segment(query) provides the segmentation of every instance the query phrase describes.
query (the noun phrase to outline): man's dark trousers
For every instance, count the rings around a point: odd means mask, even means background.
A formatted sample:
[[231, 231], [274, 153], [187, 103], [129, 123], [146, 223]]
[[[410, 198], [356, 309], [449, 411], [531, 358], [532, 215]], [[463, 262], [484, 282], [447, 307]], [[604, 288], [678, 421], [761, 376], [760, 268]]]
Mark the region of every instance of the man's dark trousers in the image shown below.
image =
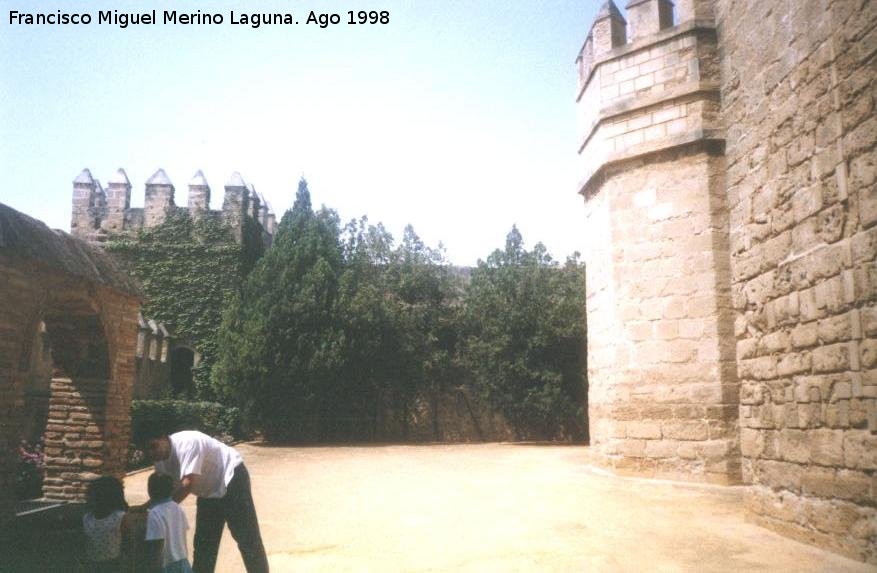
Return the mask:
[[269, 569], [266, 554], [261, 537], [251, 492], [250, 477], [243, 463], [235, 468], [233, 478], [228, 484], [225, 496], [221, 498], [198, 498], [194, 542], [193, 570], [197, 573], [214, 573], [220, 541], [225, 523], [228, 523], [229, 529], [238, 546], [248, 573], [267, 573]]

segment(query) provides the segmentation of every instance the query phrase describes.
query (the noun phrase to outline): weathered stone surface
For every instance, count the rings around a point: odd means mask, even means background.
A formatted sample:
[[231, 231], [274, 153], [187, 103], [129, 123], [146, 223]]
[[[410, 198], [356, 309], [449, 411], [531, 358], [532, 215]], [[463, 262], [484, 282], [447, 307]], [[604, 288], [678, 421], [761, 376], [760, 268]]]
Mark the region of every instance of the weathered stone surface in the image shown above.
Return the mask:
[[835, 344], [830, 346], [818, 347], [812, 351], [813, 369], [814, 372], [831, 372], [848, 370], [850, 365], [849, 345], [844, 344]]
[[[617, 251], [597, 249], [587, 254], [589, 297], [589, 411], [592, 445], [606, 466], [650, 474], [681, 476], [708, 481], [734, 481], [740, 467], [730, 463], [723, 471], [718, 464], [711, 467], [717, 474], [725, 471], [732, 477], [716, 478], [698, 460], [704, 460], [705, 452], [676, 445], [679, 441], [710, 440], [709, 415], [730, 416], [722, 407], [727, 397], [736, 405], [735, 368], [723, 368], [720, 363], [724, 351], [733, 360], [733, 348], [722, 350], [717, 334], [734, 330], [729, 313], [717, 318], [719, 302], [729, 300], [715, 293], [717, 265], [712, 256], [693, 259], [691, 265], [707, 265], [697, 271], [699, 280], [679, 280], [675, 269], [687, 259], [661, 261], [654, 257], [681, 257], [679, 249], [682, 244], [707, 252], [720, 237], [711, 235], [709, 202], [700, 199], [692, 201], [679, 196], [674, 183], [680, 176], [669, 170], [664, 177], [667, 183], [653, 179], [645, 187], [636, 182], [651, 171], [644, 167], [639, 174], [621, 171], [607, 185], [611, 186], [589, 200], [589, 216], [595, 225], [616, 225], [618, 229], [640, 229], [659, 224], [665, 239], [656, 234], [619, 244]], [[708, 177], [712, 165], [710, 157], [681, 155], [677, 158], [694, 177]], [[630, 340], [632, 350], [623, 366], [618, 362], [617, 340]], [[664, 219], [656, 210], [672, 207], [689, 219]], [[711, 430], [729, 443], [736, 440], [736, 431], [717, 427]], [[618, 298], [612, 300], [601, 298], [606, 292], [603, 281], [613, 281]], [[625, 423], [623, 430], [619, 425], [600, 423], [605, 415]], [[622, 252], [638, 261], [628, 267], [619, 257]], [[662, 460], [660, 465], [648, 465], [647, 459]], [[697, 225], [697, 238], [692, 240], [692, 225]], [[614, 205], [604, 199], [609, 196], [618, 197]], [[638, 189], [628, 197], [625, 188]], [[621, 299], [621, 294], [641, 299]], [[730, 445], [720, 451], [732, 452]], [[636, 461], [623, 461], [626, 455]]]
[[704, 421], [699, 421], [694, 420], [690, 421], [677, 421], [665, 422], [662, 426], [662, 433], [671, 439], [682, 440], [689, 440], [702, 441], [708, 439], [709, 435], [709, 425]]
[[[873, 435], [877, 434], [877, 264], [877, 196], [874, 192], [877, 75], [867, 34], [877, 26], [877, 9], [873, 3], [850, 2], [766, 4], [751, 0], [714, 2], [717, 42], [692, 37], [701, 78], [722, 83], [715, 98], [694, 97], [682, 110], [669, 91], [670, 62], [636, 60], [655, 37], [639, 19], [647, 11], [639, 8], [633, 28], [637, 43], [600, 58], [581, 59], [598, 83], [580, 75], [581, 166], [591, 252], [587, 253], [590, 384], [589, 403], [593, 428], [607, 427], [603, 417], [624, 416], [625, 434], [592, 431], [592, 445], [606, 465], [648, 475], [688, 473], [697, 476], [738, 467], [751, 487], [746, 503], [759, 521], [782, 532], [875, 563], [874, 528]], [[721, 118], [725, 146], [708, 152], [722, 161], [704, 161], [697, 155], [709, 148], [703, 131], [687, 140], [688, 152], [673, 148], [673, 138], [712, 118]], [[628, 402], [629, 397], [671, 407], [672, 418], [645, 415], [643, 406]], [[722, 405], [738, 406], [739, 416], [725, 419]], [[679, 62], [692, 54], [674, 54]], [[736, 365], [727, 375], [722, 365]], [[662, 58], [674, 50], [662, 47]]]
[[627, 429], [627, 436], [632, 438], [661, 439], [661, 425], [657, 422], [631, 422], [626, 425]]
[[877, 364], [877, 338], [862, 341], [859, 345], [860, 359], [860, 364], [862, 368], [867, 369], [874, 368]]
[[843, 436], [844, 432], [840, 430], [829, 430], [821, 429], [819, 430], [812, 430], [808, 432], [810, 440], [810, 456], [813, 462], [820, 465], [836, 467], [843, 465]]
[[877, 437], [871, 433], [860, 430], [853, 430], [845, 432], [843, 442], [843, 456], [846, 467], [854, 469], [877, 470]]
[[[873, 482], [868, 486], [868, 472], [873, 471], [869, 393], [870, 370], [877, 364], [877, 315], [873, 310], [874, 215], [874, 105], [877, 75], [867, 59], [852, 58], [863, 40], [852, 29], [872, 29], [877, 23], [877, 10], [870, 4], [836, 1], [825, 7], [810, 3], [761, 11], [762, 2], [716, 2], [723, 77], [722, 112], [729, 127], [726, 152], [729, 197], [732, 291], [749, 288], [748, 308], [737, 305], [736, 335], [759, 340], [758, 353], [776, 360], [775, 372], [768, 361], [755, 362], [751, 343], [737, 344], [740, 376], [761, 386], [759, 400], [741, 408], [741, 448], [744, 468], [751, 468], [750, 478], [765, 487], [751, 488], [746, 505], [766, 526], [858, 558], [877, 562], [872, 536], [856, 536], [875, 520]], [[791, 392], [782, 395], [783, 415], [778, 412], [777, 384], [791, 377]], [[751, 290], [772, 271], [777, 263], [772, 292]], [[776, 60], [783, 54], [796, 53], [782, 73], [775, 73]], [[796, 296], [796, 314], [786, 312], [783, 298]], [[758, 49], [764, 38], [771, 38], [771, 49]], [[786, 475], [798, 471], [800, 483]], [[786, 461], [784, 466], [769, 465], [779, 459]], [[767, 164], [766, 176], [758, 167]]]

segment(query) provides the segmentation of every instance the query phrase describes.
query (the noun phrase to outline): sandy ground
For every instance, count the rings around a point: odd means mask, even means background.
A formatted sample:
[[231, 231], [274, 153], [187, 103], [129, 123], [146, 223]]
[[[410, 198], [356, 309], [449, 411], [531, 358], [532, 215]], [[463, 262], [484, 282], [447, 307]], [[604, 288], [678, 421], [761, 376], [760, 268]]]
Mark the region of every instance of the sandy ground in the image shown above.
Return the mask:
[[[348, 447], [267, 447], [254, 444], [237, 445], [252, 476], [254, 498], [272, 571], [382, 572], [415, 571], [524, 572], [641, 571], [672, 572], [680, 571], [865, 572], [874, 568], [787, 539], [744, 521], [740, 489], [618, 478], [597, 473], [583, 462], [585, 447], [500, 444]], [[220, 551], [218, 572], [245, 571], [235, 544], [226, 528]], [[133, 504], [146, 500], [147, 471], [126, 478], [126, 495]], [[190, 498], [182, 504], [194, 528], [195, 502]]]

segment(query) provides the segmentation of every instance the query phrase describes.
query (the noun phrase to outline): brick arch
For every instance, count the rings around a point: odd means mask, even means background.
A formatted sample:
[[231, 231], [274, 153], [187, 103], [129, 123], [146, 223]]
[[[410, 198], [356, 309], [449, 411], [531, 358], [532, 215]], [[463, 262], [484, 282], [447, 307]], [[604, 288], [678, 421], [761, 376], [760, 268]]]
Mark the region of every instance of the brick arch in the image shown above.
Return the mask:
[[49, 398], [49, 419], [46, 426], [47, 472], [44, 494], [53, 499], [80, 500], [87, 481], [96, 474], [122, 475], [130, 428], [130, 406], [140, 293], [135, 283], [120, 271], [107, 255], [64, 233], [52, 231], [39, 222], [0, 204], [0, 542], [9, 532], [13, 517], [16, 450], [24, 422], [25, 389], [39, 323], [43, 322], [52, 350], [54, 367]]

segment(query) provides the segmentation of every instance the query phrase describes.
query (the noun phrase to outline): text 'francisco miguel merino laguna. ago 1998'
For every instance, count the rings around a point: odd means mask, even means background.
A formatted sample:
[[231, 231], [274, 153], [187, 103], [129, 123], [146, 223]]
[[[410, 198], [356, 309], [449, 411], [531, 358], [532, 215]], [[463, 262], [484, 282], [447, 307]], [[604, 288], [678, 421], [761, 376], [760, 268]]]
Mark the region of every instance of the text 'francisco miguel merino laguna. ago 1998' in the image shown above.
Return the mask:
[[[139, 13], [128, 13], [115, 10], [98, 11], [96, 19], [90, 12], [70, 13], [59, 11], [48, 13], [27, 13], [11, 10], [9, 14], [9, 25], [89, 25], [93, 23], [100, 25], [114, 25], [123, 29], [133, 25], [220, 25], [226, 23], [226, 18], [222, 13], [194, 12], [162, 11], [160, 19], [156, 10]], [[316, 25], [322, 28], [344, 22], [348, 24], [389, 24], [389, 11], [349, 11], [345, 20], [338, 13], [318, 13], [310, 11], [303, 24]], [[228, 23], [256, 28], [266, 25], [296, 25], [301, 22], [291, 13], [237, 13], [231, 10], [228, 14]]]

